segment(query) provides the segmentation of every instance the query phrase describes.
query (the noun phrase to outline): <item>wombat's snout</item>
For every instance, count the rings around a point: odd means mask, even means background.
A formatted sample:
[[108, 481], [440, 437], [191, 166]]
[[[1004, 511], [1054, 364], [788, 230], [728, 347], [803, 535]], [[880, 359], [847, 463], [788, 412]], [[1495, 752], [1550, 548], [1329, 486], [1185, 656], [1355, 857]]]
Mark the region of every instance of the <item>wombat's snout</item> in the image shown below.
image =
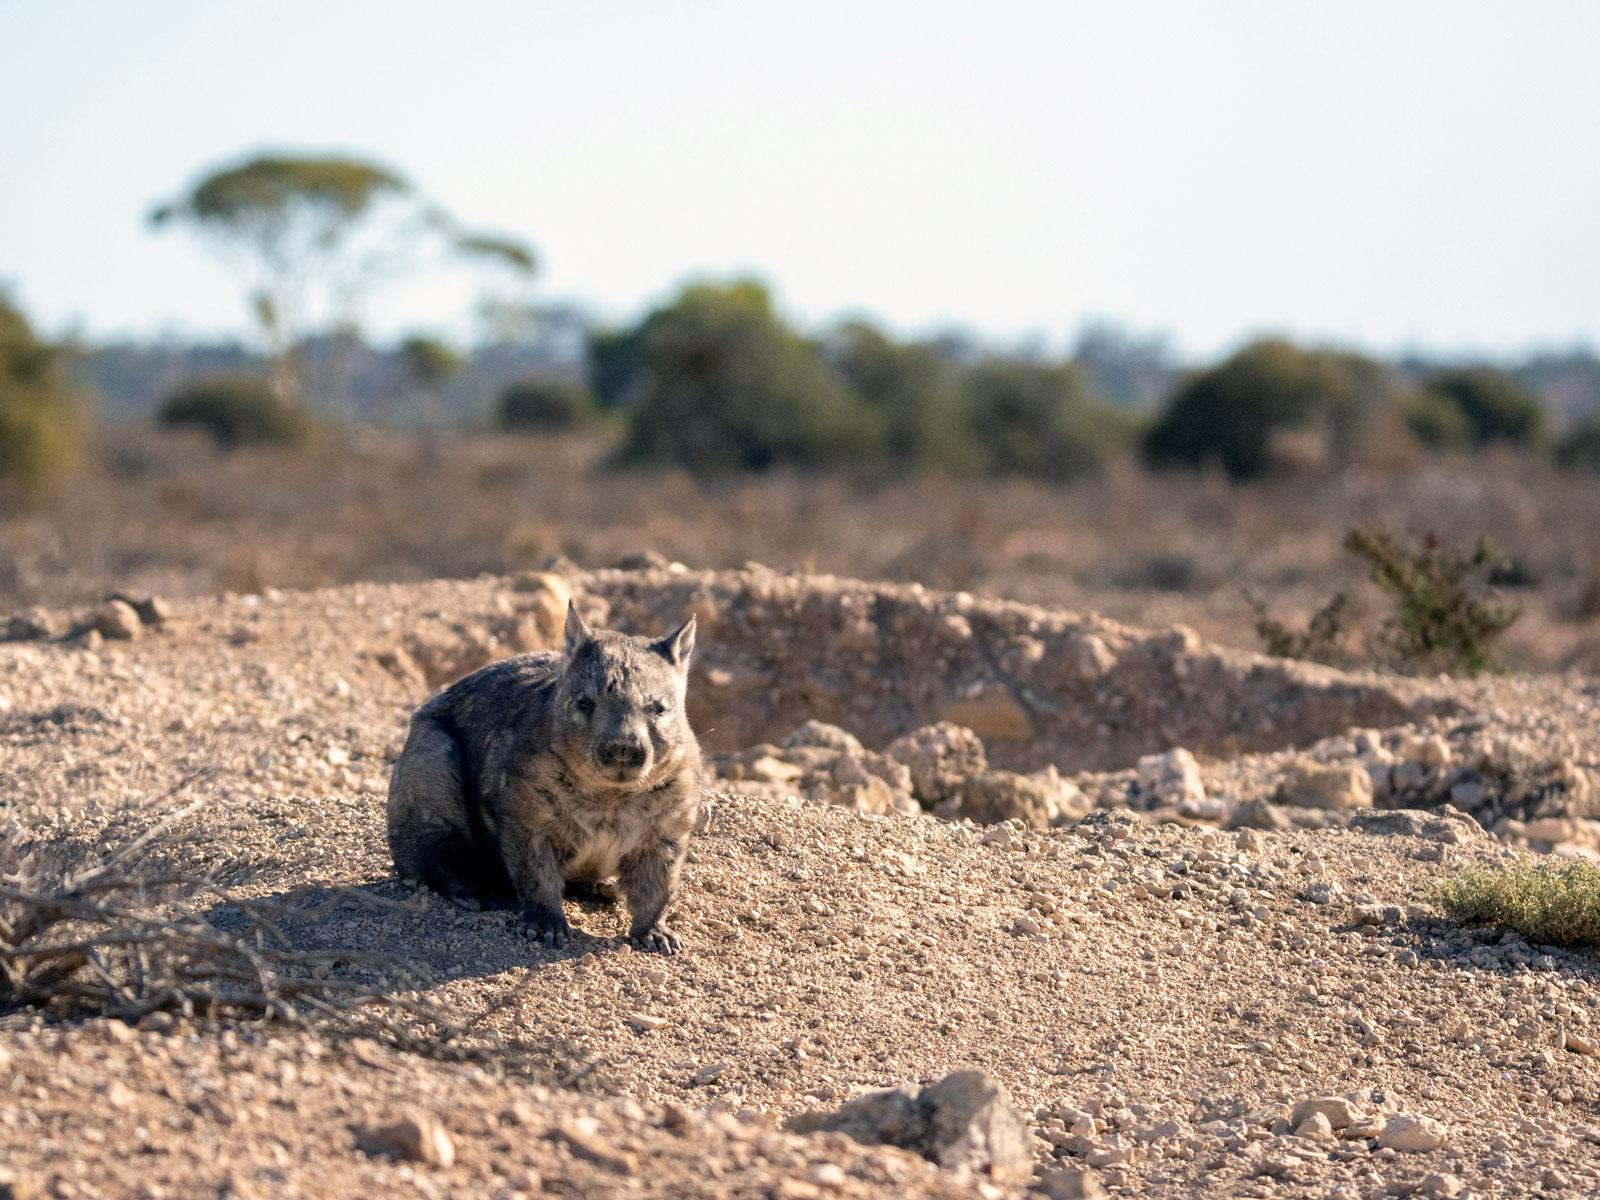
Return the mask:
[[596, 747], [595, 760], [604, 767], [618, 771], [637, 772], [645, 766], [648, 756], [648, 748], [642, 740], [634, 737], [620, 737], [603, 742]]

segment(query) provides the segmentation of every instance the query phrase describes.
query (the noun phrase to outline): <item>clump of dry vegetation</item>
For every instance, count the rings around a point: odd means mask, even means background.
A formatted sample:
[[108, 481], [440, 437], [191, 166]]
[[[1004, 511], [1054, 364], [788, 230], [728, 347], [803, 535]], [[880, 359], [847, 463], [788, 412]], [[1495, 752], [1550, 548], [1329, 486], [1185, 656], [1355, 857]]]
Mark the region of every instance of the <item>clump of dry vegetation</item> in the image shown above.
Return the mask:
[[[209, 798], [202, 797], [167, 813], [141, 833], [105, 854], [71, 850], [62, 842], [41, 840], [17, 824], [0, 829], [0, 1006], [25, 1005], [65, 1015], [103, 1015], [132, 1021], [161, 1010], [193, 1016], [262, 1018], [305, 1025], [320, 1020], [349, 1026], [369, 1004], [398, 1008], [437, 1024], [439, 1016], [402, 996], [404, 965], [367, 954], [291, 947], [273, 926], [284, 904], [240, 895], [232, 884], [242, 871], [235, 863], [205, 870], [188, 866], [208, 844], [217, 842], [227, 826], [201, 816]], [[207, 917], [221, 906], [235, 917], [238, 933]], [[168, 803], [192, 778], [158, 799]]]
[[1503, 865], [1471, 867], [1440, 884], [1435, 899], [1448, 917], [1460, 923], [1501, 926], [1518, 932], [1531, 942], [1544, 945], [1600, 945], [1600, 866], [1581, 859], [1554, 866], [1526, 859]]

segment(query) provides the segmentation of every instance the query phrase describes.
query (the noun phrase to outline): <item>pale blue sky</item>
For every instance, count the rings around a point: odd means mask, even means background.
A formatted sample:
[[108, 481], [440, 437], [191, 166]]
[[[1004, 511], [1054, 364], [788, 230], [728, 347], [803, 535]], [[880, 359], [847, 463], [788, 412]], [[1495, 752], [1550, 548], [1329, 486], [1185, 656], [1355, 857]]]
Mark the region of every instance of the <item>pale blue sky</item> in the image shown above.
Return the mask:
[[[489, 3], [0, 0], [0, 276], [48, 329], [78, 324], [93, 335], [230, 332], [248, 327], [238, 287], [222, 267], [182, 235], [147, 233], [142, 213], [209, 166], [259, 147], [360, 150], [395, 165], [465, 219], [531, 238], [546, 261], [542, 292], [626, 317], [689, 276], [753, 272], [773, 283], [787, 311], [808, 324], [863, 311], [906, 333], [957, 323], [997, 339], [1044, 335], [1057, 345], [1090, 314], [1171, 332], [1188, 354], [1208, 354], [1267, 328], [1390, 350], [1409, 345], [1501, 352], [1600, 338], [1600, 8], [1591, 2], [1070, 3], [805, 2]], [[368, 322], [380, 334], [457, 319], [465, 297], [437, 282], [376, 296]]]

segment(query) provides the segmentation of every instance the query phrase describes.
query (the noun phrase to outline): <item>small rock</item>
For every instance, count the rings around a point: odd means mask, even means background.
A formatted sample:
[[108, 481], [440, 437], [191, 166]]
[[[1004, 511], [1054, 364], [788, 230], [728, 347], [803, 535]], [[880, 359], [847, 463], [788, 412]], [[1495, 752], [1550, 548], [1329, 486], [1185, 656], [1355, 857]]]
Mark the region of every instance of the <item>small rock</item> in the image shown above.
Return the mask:
[[1600, 1054], [1600, 1050], [1595, 1043], [1579, 1034], [1568, 1030], [1563, 1033], [1563, 1048], [1568, 1051], [1583, 1056], [1593, 1057]]
[[1319, 905], [1330, 905], [1343, 894], [1343, 888], [1334, 880], [1318, 880], [1307, 884], [1298, 894], [1300, 899]]
[[1430, 1173], [1421, 1180], [1418, 1189], [1422, 1194], [1432, 1197], [1452, 1198], [1461, 1196], [1465, 1189], [1464, 1181], [1452, 1173]]
[[1295, 1123], [1294, 1133], [1297, 1137], [1317, 1139], [1323, 1139], [1333, 1136], [1333, 1127], [1327, 1115], [1319, 1111], [1313, 1111], [1301, 1121]]
[[637, 1173], [638, 1163], [634, 1154], [615, 1147], [600, 1134], [597, 1120], [589, 1117], [577, 1117], [565, 1122], [552, 1135], [566, 1144], [578, 1157], [617, 1174], [631, 1175]]
[[1330, 1129], [1336, 1130], [1348, 1128], [1358, 1119], [1358, 1114], [1351, 1102], [1343, 1097], [1333, 1096], [1321, 1096], [1299, 1101], [1291, 1111], [1290, 1124], [1297, 1127], [1314, 1116], [1320, 1115], [1328, 1121]]
[[45, 640], [55, 635], [55, 623], [47, 610], [36, 606], [12, 614], [0, 621], [0, 641], [18, 641]]
[[1297, 806], [1334, 811], [1345, 811], [1370, 807], [1374, 799], [1371, 778], [1367, 771], [1357, 766], [1326, 766], [1314, 764], [1301, 767], [1285, 784], [1281, 795], [1284, 802]]
[[1379, 1138], [1379, 1148], [1388, 1148], [1407, 1153], [1427, 1152], [1440, 1148], [1447, 1140], [1447, 1133], [1443, 1125], [1432, 1118], [1405, 1113], [1400, 1113], [1388, 1119]]
[[1276, 806], [1263, 798], [1257, 797], [1237, 804], [1228, 820], [1228, 828], [1276, 831], [1285, 831], [1291, 828], [1290, 819]]
[[1265, 841], [1257, 830], [1249, 827], [1239, 828], [1235, 835], [1235, 845], [1239, 850], [1259, 854], [1265, 849]]
[[1049, 1200], [1104, 1200], [1107, 1194], [1092, 1171], [1080, 1168], [1067, 1167], [1046, 1172], [1035, 1185], [1035, 1191]]
[[807, 721], [788, 735], [782, 743], [785, 749], [794, 749], [804, 747], [815, 747], [836, 751], [841, 753], [859, 755], [863, 750], [862, 744], [854, 735], [835, 725], [813, 719]]
[[1417, 735], [1407, 739], [1400, 748], [1400, 757], [1406, 761], [1428, 767], [1437, 768], [1446, 766], [1451, 762], [1453, 755], [1449, 744], [1443, 737], [1436, 735]]
[[670, 561], [661, 553], [651, 548], [623, 555], [612, 564], [613, 569], [625, 571], [643, 571], [661, 569], [670, 566]]
[[87, 623], [90, 628], [108, 640], [135, 640], [142, 634], [143, 626], [135, 609], [125, 601], [112, 599], [97, 607], [90, 616]]
[[641, 1013], [633, 1013], [624, 1018], [624, 1023], [636, 1032], [641, 1033], [646, 1033], [661, 1027], [666, 1023], [664, 1018]]
[[366, 1153], [449, 1168], [454, 1163], [456, 1154], [453, 1142], [442, 1124], [437, 1118], [423, 1112], [408, 1112], [392, 1123], [359, 1131], [356, 1144]]
[[1179, 746], [1163, 754], [1154, 754], [1141, 757], [1136, 764], [1140, 789], [1148, 796], [1163, 805], [1180, 805], [1185, 801], [1198, 802], [1204, 800], [1206, 795], [1198, 763], [1191, 752]]

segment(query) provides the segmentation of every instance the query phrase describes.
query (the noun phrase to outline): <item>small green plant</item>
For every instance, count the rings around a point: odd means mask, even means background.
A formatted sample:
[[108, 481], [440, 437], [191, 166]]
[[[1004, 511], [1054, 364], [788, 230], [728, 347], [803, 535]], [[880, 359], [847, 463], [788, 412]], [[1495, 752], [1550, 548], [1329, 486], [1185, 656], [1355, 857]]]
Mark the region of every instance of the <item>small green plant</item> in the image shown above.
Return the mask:
[[1267, 653], [1276, 657], [1313, 661], [1333, 665], [1344, 664], [1352, 658], [1346, 647], [1350, 634], [1349, 618], [1350, 600], [1346, 593], [1341, 592], [1336, 594], [1310, 618], [1305, 630], [1297, 630], [1271, 616], [1259, 601], [1254, 604], [1257, 616], [1255, 628]]
[[1356, 527], [1348, 532], [1344, 546], [1369, 564], [1372, 580], [1389, 599], [1394, 611], [1385, 624], [1382, 640], [1402, 668], [1472, 674], [1495, 668], [1493, 644], [1517, 619], [1521, 610], [1497, 600], [1486, 580], [1506, 559], [1487, 538], [1480, 538], [1470, 554], [1446, 545], [1435, 533], [1425, 534], [1417, 546], [1405, 546], [1385, 531]]
[[1550, 945], [1600, 945], [1600, 866], [1583, 860], [1573, 860], [1558, 866], [1526, 860], [1501, 865], [1470, 867], [1440, 884], [1432, 898], [1449, 918], [1459, 923], [1502, 926], [1519, 932], [1532, 943]]
[[194, 426], [208, 433], [224, 450], [250, 445], [296, 445], [308, 440], [312, 425], [302, 409], [280, 397], [266, 381], [250, 376], [219, 376], [186, 384], [168, 397], [161, 406], [158, 417], [160, 424], [173, 427]]
[[530, 380], [511, 384], [501, 395], [495, 412], [495, 424], [500, 429], [516, 432], [541, 431], [564, 431], [580, 428], [593, 422], [597, 414], [594, 399], [587, 387], [559, 380]]

